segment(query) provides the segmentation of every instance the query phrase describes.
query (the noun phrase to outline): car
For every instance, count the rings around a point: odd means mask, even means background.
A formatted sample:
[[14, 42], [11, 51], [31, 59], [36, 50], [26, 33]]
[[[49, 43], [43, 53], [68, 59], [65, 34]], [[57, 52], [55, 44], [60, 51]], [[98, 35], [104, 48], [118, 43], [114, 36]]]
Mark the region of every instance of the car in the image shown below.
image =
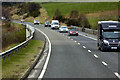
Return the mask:
[[25, 20], [21, 19], [21, 23], [24, 23], [24, 21]]
[[51, 27], [51, 25], [49, 21], [45, 22], [45, 27]]
[[52, 20], [51, 25], [51, 29], [59, 29], [59, 21], [57, 20]]
[[35, 24], [39, 25], [39, 20], [34, 20], [34, 25], [37, 25]]
[[59, 30], [59, 32], [68, 32], [69, 31], [67, 27], [68, 26], [61, 26]]
[[1, 20], [5, 20], [7, 19], [3, 16], [2, 15]]
[[78, 36], [78, 31], [75, 29], [70, 29], [69, 32], [69, 36], [74, 35]]

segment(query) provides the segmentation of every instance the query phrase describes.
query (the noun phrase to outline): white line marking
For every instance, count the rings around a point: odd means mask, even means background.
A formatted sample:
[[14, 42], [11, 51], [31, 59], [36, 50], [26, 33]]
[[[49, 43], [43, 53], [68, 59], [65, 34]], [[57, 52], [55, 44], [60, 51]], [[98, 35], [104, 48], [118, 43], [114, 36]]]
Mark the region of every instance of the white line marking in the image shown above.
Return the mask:
[[68, 37], [69, 39], [71, 38], [69, 37]]
[[120, 75], [116, 72], [114, 73], [120, 80]]
[[86, 48], [84, 45], [83, 48]]
[[107, 66], [107, 63], [103, 61], [102, 60], [102, 64], [106, 66]]
[[77, 42], [76, 40], [75, 42]]
[[91, 53], [91, 50], [89, 50], [87, 51]]
[[95, 53], [94, 56], [95, 58], [99, 58], [98, 57]]
[[80, 43], [77, 44], [80, 45]]
[[84, 35], [79, 33], [79, 35], [89, 38], [94, 40], [98, 40], [97, 39]]
[[44, 75], [47, 68], [50, 57], [51, 53], [51, 44], [50, 40], [46, 34], [40, 30], [36, 28], [34, 28], [43, 34], [47, 39], [49, 44], [49, 51], [47, 57], [47, 58], [43, 67], [42, 71], [39, 76], [38, 78], [41, 78], [39, 79], [43, 78]]

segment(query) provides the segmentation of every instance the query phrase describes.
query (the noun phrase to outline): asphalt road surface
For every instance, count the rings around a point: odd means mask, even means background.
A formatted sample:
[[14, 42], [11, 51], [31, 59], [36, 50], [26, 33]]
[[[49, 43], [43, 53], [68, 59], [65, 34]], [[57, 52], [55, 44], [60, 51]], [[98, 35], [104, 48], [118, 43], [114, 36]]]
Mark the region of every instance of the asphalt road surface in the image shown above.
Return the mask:
[[[48, 36], [50, 40], [52, 45], [52, 49], [49, 63], [46, 71], [43, 78], [116, 78], [120, 77], [117, 73], [118, 73], [118, 56], [119, 52], [116, 51], [102, 52], [97, 49], [97, 45], [96, 36], [80, 32], [79, 36], [68, 36], [68, 33], [59, 33], [59, 31], [57, 30], [52, 30], [49, 28], [45, 28], [44, 25], [36, 25], [30, 24], [42, 31]], [[91, 39], [90, 37], [94, 38], [96, 39]]]
[[[66, 33], [60, 33], [56, 30], [52, 30], [49, 28], [44, 28], [44, 26], [43, 25], [37, 26], [39, 25], [35, 26], [37, 28], [44, 32], [49, 38], [51, 42], [52, 46], [52, 50], [50, 60], [48, 66], [48, 67], [45, 73], [44, 78], [117, 78], [115, 74], [115, 72], [118, 72], [118, 52], [102, 52], [97, 49], [96, 43], [97, 41], [80, 35], [78, 36], [68, 36], [68, 34]], [[88, 36], [90, 36], [89, 34]]]

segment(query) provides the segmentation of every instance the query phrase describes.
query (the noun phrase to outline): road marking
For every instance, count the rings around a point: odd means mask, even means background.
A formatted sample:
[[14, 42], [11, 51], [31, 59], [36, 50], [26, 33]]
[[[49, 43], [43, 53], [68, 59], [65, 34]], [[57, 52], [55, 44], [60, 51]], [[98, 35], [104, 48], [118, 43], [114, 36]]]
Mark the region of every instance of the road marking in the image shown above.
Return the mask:
[[80, 43], [77, 44], [80, 45]]
[[120, 75], [116, 72], [114, 73], [120, 80]]
[[69, 37], [68, 37], [69, 39], [71, 38]]
[[87, 51], [91, 53], [91, 50], [89, 50]]
[[47, 57], [45, 63], [41, 72], [38, 78], [41, 78], [39, 79], [43, 78], [44, 75], [46, 71], [50, 57], [51, 53], [51, 44], [50, 40], [46, 34], [40, 30], [36, 28], [34, 28], [43, 34], [47, 39], [49, 44], [49, 49]]
[[83, 48], [86, 48], [84, 45]]
[[97, 39], [84, 35], [79, 33], [79, 35], [89, 38], [94, 40], [98, 40]]
[[72, 38], [71, 40], [73, 40]]
[[102, 60], [102, 64], [106, 66], [107, 66], [107, 63], [103, 61]]
[[78, 41], [73, 41], [76, 42]]
[[99, 58], [98, 57], [95, 53], [94, 56], [95, 58]]

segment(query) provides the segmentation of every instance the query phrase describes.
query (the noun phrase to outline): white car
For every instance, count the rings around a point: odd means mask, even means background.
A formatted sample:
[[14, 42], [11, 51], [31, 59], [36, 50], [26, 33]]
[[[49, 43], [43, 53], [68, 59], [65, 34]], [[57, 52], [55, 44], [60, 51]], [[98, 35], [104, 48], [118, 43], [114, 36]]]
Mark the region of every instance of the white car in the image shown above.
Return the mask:
[[59, 21], [57, 20], [52, 20], [51, 25], [51, 29], [59, 29]]
[[68, 32], [69, 31], [67, 27], [68, 26], [61, 26], [59, 30], [59, 32]]
[[39, 25], [39, 21], [38, 20], [34, 20], [34, 25], [37, 25], [35, 24]]

